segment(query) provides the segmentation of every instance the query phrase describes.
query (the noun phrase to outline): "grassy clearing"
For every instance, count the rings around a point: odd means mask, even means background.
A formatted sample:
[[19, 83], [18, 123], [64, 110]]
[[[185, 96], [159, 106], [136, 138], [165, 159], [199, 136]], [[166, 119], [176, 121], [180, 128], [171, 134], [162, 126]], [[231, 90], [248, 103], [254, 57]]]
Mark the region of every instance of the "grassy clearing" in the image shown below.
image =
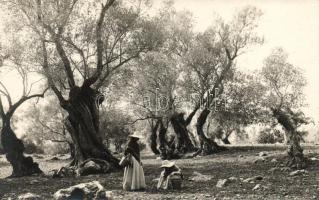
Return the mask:
[[[307, 170], [310, 174], [293, 177], [289, 176], [290, 171], [279, 171], [271, 172], [268, 170], [283, 163], [285, 155], [284, 146], [264, 145], [262, 146], [245, 146], [229, 147], [229, 151], [209, 156], [187, 159], [177, 160], [177, 165], [181, 167], [185, 176], [183, 190], [179, 191], [156, 191], [156, 182], [151, 181], [159, 176], [161, 170], [159, 168], [161, 161], [156, 159], [153, 155], [146, 154], [142, 157], [144, 165], [145, 174], [148, 187], [145, 192], [130, 192], [122, 191], [121, 187], [122, 179], [122, 172], [102, 175], [94, 175], [85, 177], [73, 178], [53, 179], [45, 177], [27, 177], [16, 179], [2, 179], [6, 176], [10, 174], [10, 166], [3, 159], [0, 159], [0, 195], [1, 199], [5, 199], [9, 197], [15, 197], [26, 192], [30, 192], [41, 195], [45, 199], [52, 199], [52, 194], [59, 189], [71, 186], [75, 184], [97, 180], [108, 190], [113, 191], [114, 199], [201, 199], [291, 199], [319, 199], [319, 161], [313, 161]], [[224, 179], [232, 176], [245, 179], [255, 176], [262, 176], [263, 180], [252, 183], [245, 183], [239, 180], [231, 183], [227, 186], [223, 188], [217, 188], [216, 184], [219, 179]], [[44, 158], [37, 158], [41, 168], [47, 171], [58, 168], [69, 162], [67, 160], [50, 161]], [[206, 182], [195, 182], [187, 180], [192, 176], [194, 171], [207, 175], [211, 175], [212, 179]], [[305, 146], [305, 154], [309, 157], [319, 157], [319, 146]], [[260, 158], [257, 154], [262, 151], [268, 152], [267, 162], [253, 162]], [[265, 189], [254, 191], [252, 190], [256, 184], [260, 184]], [[279, 159], [278, 163], [269, 162], [274, 158]]]

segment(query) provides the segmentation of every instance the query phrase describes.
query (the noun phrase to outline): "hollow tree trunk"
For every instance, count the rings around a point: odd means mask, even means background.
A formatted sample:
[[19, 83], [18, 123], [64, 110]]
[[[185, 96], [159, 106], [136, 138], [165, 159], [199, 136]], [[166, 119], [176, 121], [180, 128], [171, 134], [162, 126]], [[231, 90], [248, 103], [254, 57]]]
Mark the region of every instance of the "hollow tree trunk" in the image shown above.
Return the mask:
[[155, 155], [159, 155], [160, 153], [160, 152], [157, 147], [157, 132], [160, 124], [159, 120], [157, 120], [155, 126], [153, 127], [151, 127], [150, 145], [150, 147], [152, 151]]
[[289, 144], [287, 152], [288, 154], [288, 160], [287, 165], [292, 168], [299, 168], [297, 169], [305, 168], [307, 165], [306, 159], [304, 156], [302, 147], [300, 145], [300, 137], [296, 129], [296, 125], [291, 118], [288, 113], [278, 109], [272, 109], [275, 118], [277, 119], [278, 123], [282, 125], [286, 131], [289, 140]]
[[207, 155], [219, 152], [220, 151], [225, 149], [221, 147], [215, 142], [206, 136], [203, 130], [205, 124], [207, 119], [210, 112], [210, 110], [206, 108], [200, 113], [200, 116], [198, 117], [196, 125], [197, 133], [199, 137], [200, 145], [200, 149], [198, 153], [200, 152], [204, 155]]
[[179, 153], [193, 152], [195, 149], [195, 148], [189, 136], [187, 128], [187, 124], [183, 116], [183, 113], [175, 113], [171, 118], [171, 123], [173, 127], [174, 131], [176, 135], [176, 147]]
[[71, 136], [74, 146], [75, 153], [74, 159], [71, 165], [80, 168], [87, 160], [98, 160], [104, 162], [104, 172], [109, 172], [113, 170], [121, 168], [118, 163], [119, 163], [118, 159], [114, 157], [108, 149], [104, 145], [102, 136], [99, 130], [99, 123], [98, 104], [102, 102], [103, 99], [99, 98], [99, 92], [89, 87], [74, 87], [70, 92], [69, 103], [66, 109], [69, 115], [66, 121], [67, 129]]
[[1, 140], [4, 152], [8, 161], [12, 166], [13, 170], [11, 176], [9, 177], [19, 177], [26, 176], [34, 174], [38, 174], [42, 173], [37, 163], [33, 161], [32, 157], [27, 157], [23, 155], [24, 149], [25, 149], [22, 141], [16, 137], [16, 135], [12, 129], [11, 130], [10, 119], [3, 119], [2, 129], [1, 130]]

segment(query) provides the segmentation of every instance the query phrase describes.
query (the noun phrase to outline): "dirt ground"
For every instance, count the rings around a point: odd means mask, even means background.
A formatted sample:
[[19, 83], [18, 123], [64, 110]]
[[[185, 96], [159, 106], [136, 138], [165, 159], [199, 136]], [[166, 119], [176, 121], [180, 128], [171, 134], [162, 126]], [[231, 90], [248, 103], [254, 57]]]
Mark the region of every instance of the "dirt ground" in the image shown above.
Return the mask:
[[[294, 176], [289, 176], [290, 171], [268, 171], [274, 167], [283, 166], [285, 154], [285, 147], [281, 145], [264, 145], [260, 146], [230, 146], [228, 151], [218, 154], [190, 159], [182, 159], [176, 161], [177, 165], [182, 168], [185, 178], [183, 182], [183, 189], [178, 191], [160, 191], [156, 190], [156, 182], [152, 180], [158, 177], [161, 171], [159, 167], [161, 163], [155, 156], [145, 153], [142, 157], [147, 185], [146, 191], [142, 192], [129, 192], [121, 190], [122, 172], [100, 175], [93, 175], [85, 177], [54, 179], [43, 176], [39, 177], [27, 177], [16, 179], [5, 179], [6, 176], [10, 175], [10, 166], [5, 160], [3, 154], [0, 160], [0, 199], [16, 199], [18, 195], [29, 192], [40, 195], [45, 199], [52, 199], [52, 195], [59, 189], [68, 187], [77, 184], [97, 180], [108, 190], [113, 192], [114, 199], [137, 200], [149, 200], [156, 199], [160, 200], [177, 199], [196, 199], [200, 200], [209, 199], [277, 199], [319, 199], [319, 161], [312, 161], [307, 169], [309, 174]], [[46, 172], [61, 167], [69, 162], [66, 157], [62, 157], [57, 160], [50, 160], [50, 158], [35, 158], [39, 163], [41, 168]], [[304, 153], [310, 158], [319, 157], [319, 146], [313, 145], [314, 146], [306, 145]], [[200, 182], [195, 182], [190, 180], [194, 172], [212, 176], [211, 180]], [[237, 177], [239, 180], [230, 183], [224, 187], [220, 188], [216, 187], [216, 184], [219, 179], [225, 179], [230, 177]], [[248, 183], [241, 180], [255, 176], [263, 176], [262, 180]], [[264, 157], [265, 161], [258, 155], [262, 151], [268, 154]], [[257, 190], [252, 190], [258, 183], [261, 187]], [[274, 162], [275, 157], [279, 162]]]

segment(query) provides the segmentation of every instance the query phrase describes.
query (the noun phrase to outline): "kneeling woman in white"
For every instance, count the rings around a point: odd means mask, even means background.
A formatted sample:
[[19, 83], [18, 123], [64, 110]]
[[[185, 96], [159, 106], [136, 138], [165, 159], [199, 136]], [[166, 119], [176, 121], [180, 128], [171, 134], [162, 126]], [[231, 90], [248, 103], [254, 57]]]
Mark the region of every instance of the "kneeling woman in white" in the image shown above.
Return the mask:
[[124, 172], [123, 183], [123, 189], [126, 190], [134, 191], [139, 190], [144, 190], [146, 187], [144, 173], [142, 165], [140, 158], [140, 150], [138, 142], [140, 136], [139, 136], [135, 134], [129, 136], [129, 140], [126, 147], [125, 152], [124, 154], [129, 162], [128, 163], [125, 168]]
[[167, 161], [169, 160], [164, 160], [161, 167], [162, 168], [164, 169], [161, 173], [157, 186], [158, 189], [165, 189], [163, 190], [172, 189], [181, 189], [182, 180], [183, 176], [181, 172], [181, 170], [176, 164], [175, 166], [175, 162]]

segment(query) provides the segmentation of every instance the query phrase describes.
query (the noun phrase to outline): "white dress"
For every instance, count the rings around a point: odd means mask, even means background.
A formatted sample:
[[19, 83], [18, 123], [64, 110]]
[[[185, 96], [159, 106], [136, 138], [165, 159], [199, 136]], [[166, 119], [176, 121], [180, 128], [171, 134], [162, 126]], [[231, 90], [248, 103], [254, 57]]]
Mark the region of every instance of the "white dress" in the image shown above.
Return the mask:
[[123, 189], [126, 190], [138, 190], [145, 189], [146, 187], [144, 173], [142, 166], [135, 158], [134, 156], [130, 156], [132, 165], [129, 165], [125, 167], [123, 181]]

